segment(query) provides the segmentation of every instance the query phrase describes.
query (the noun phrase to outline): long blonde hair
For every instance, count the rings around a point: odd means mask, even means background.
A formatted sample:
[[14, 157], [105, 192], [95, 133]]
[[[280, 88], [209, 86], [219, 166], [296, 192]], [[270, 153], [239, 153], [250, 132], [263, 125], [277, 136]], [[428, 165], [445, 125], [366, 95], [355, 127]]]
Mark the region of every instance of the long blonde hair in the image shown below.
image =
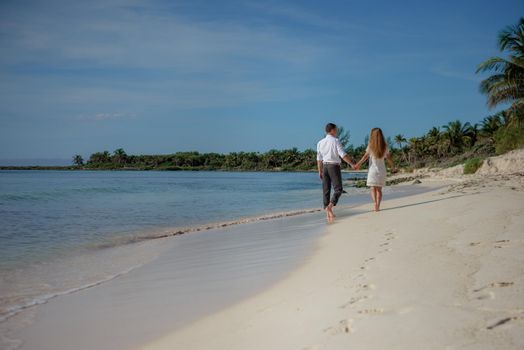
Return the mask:
[[372, 128], [369, 138], [368, 150], [373, 156], [380, 159], [384, 157], [386, 153], [387, 149], [387, 145], [381, 129], [379, 128]]

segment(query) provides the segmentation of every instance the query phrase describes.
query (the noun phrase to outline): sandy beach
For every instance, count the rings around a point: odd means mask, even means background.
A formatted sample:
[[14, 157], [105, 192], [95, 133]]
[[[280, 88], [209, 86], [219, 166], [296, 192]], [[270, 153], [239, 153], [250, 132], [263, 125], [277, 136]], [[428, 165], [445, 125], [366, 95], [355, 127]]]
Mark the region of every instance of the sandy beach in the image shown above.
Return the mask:
[[328, 226], [313, 255], [293, 273], [264, 292], [186, 326], [147, 345], [141, 349], [422, 349], [522, 349], [524, 345], [524, 237], [524, 178], [522, 174], [522, 150], [488, 160], [476, 175], [460, 175], [460, 169], [425, 173], [422, 183], [435, 189], [427, 193], [404, 198], [384, 201], [381, 213], [369, 212], [370, 204], [339, 212], [336, 222]]

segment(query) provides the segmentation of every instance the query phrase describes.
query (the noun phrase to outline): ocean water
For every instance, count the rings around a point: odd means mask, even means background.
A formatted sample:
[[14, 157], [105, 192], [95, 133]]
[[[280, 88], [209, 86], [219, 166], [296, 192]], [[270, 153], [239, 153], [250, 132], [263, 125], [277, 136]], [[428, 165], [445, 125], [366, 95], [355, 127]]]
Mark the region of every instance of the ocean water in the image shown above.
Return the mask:
[[[13, 325], [4, 325], [15, 315], [56, 298], [96, 286], [102, 298], [104, 289], [119, 285], [108, 281], [134, 281], [123, 295], [129, 298], [137, 291], [135, 285], [143, 286], [138, 292], [156, 291], [160, 285], [169, 284], [169, 292], [173, 294], [200, 296], [202, 308], [185, 308], [187, 303], [183, 297], [171, 299], [171, 306], [178, 318], [169, 320], [170, 324], [180, 323], [254, 292], [284, 274], [308, 253], [325, 225], [322, 213], [305, 214], [271, 220], [252, 220], [254, 224], [233, 226], [160, 239], [153, 239], [189, 227], [223, 227], [212, 223], [233, 222], [243, 218], [272, 218], [274, 213], [301, 213], [304, 209], [321, 208], [321, 185], [316, 173], [178, 172], [102, 171], [0, 171], [0, 329], [13, 329]], [[347, 188], [348, 194], [343, 195], [340, 205], [355, 205], [369, 201], [367, 191]], [[386, 199], [425, 191], [421, 186], [386, 188]], [[161, 270], [160, 277], [151, 281], [152, 272]], [[109, 300], [100, 310], [106, 310], [115, 300]], [[238, 287], [236, 295], [228, 289], [233, 284]], [[157, 270], [162, 263], [170, 268]], [[64, 318], [64, 327], [73, 321]], [[109, 314], [102, 314], [101, 319], [108, 319]], [[158, 312], [151, 315], [152, 319], [158, 316]]]
[[309, 173], [145, 172], [133, 171], [0, 171], [0, 264], [4, 267], [15, 267], [32, 262], [39, 262], [66, 254], [74, 254], [81, 250], [105, 246], [163, 230], [192, 226], [303, 208], [319, 207], [319, 181], [315, 174]]

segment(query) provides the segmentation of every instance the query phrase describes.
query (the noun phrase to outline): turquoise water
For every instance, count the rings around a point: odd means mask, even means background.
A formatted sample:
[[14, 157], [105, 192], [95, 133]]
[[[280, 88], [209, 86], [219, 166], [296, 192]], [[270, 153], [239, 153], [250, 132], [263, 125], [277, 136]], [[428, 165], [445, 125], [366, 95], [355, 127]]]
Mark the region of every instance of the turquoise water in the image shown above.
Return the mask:
[[72, 254], [78, 250], [109, 245], [116, 241], [125, 242], [126, 237], [131, 238], [166, 228], [184, 227], [207, 223], [219, 222], [276, 212], [305, 208], [318, 207], [320, 203], [319, 181], [315, 173], [270, 173], [176, 172], [101, 171], [0, 171], [0, 263], [5, 267], [40, 261], [62, 254]]

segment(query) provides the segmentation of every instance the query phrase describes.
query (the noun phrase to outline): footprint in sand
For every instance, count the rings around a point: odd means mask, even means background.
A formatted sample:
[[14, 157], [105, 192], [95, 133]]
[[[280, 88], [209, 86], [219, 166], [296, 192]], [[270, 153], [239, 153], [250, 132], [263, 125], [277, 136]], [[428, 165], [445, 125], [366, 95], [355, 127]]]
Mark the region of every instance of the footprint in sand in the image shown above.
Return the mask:
[[367, 309], [359, 310], [358, 313], [361, 314], [380, 314], [384, 313], [384, 309], [380, 308], [374, 308], [372, 309]]
[[509, 243], [510, 241], [511, 240], [507, 240], [503, 239], [505, 240], [500, 240], [493, 242], [497, 244], [493, 246], [495, 247], [493, 248], [505, 248], [509, 246], [510, 245], [500, 245], [500, 243]]
[[359, 302], [367, 299], [371, 297], [367, 296], [362, 296], [360, 297], [354, 297], [352, 298], [347, 302], [339, 307], [339, 308], [343, 308], [342, 309], [355, 304]]
[[516, 316], [512, 316], [514, 317], [508, 317], [501, 319], [494, 323], [489, 326], [485, 327], [489, 330], [491, 330], [512, 321], [523, 321], [524, 319], [524, 317]]
[[495, 299], [495, 293], [490, 291], [490, 292], [477, 296], [476, 299], [480, 300], [484, 300], [488, 299], [491, 300]]
[[365, 259], [364, 263], [365, 261], [365, 263], [375, 260], [375, 257], [371, 257], [366, 259]]
[[511, 286], [515, 283], [513, 282], [493, 282], [481, 288], [474, 290], [474, 292], [478, 292], [488, 288], [492, 288], [507, 287]]
[[354, 280], [359, 279], [365, 277], [364, 274], [359, 274], [352, 279]]
[[358, 289], [363, 290], [372, 290], [376, 288], [376, 286], [375, 285], [370, 283], [371, 284], [358, 284], [357, 287]]
[[469, 246], [476, 246], [481, 244], [481, 242], [471, 242], [470, 241]]
[[344, 319], [339, 321], [339, 324], [335, 326], [329, 327], [323, 330], [324, 332], [328, 332], [328, 331], [333, 335], [344, 333], [352, 333], [353, 329], [352, 325], [353, 323], [353, 319]]
[[389, 242], [386, 242], [379, 245], [381, 247], [389, 245]]

